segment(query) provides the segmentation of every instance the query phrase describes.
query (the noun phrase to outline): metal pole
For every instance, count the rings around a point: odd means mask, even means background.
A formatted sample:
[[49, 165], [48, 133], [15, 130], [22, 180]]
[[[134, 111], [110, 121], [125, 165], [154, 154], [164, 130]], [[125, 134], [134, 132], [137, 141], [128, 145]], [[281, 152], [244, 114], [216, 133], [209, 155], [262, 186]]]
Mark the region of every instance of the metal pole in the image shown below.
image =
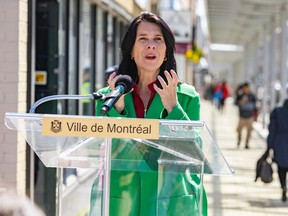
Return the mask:
[[104, 168], [104, 182], [103, 201], [103, 205], [102, 209], [103, 209], [102, 215], [105, 216], [109, 216], [110, 198], [110, 178], [111, 160], [111, 148], [112, 142], [110, 138], [106, 138], [105, 141], [105, 149]]

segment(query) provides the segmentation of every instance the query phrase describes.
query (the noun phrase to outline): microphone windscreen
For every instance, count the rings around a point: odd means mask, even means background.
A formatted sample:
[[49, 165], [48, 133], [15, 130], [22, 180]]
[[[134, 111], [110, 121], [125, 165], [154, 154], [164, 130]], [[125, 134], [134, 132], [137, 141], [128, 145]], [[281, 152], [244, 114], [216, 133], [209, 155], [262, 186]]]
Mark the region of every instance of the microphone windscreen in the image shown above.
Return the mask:
[[132, 88], [133, 87], [133, 83], [132, 78], [128, 75], [122, 75], [124, 76], [120, 76], [117, 80], [115, 84], [115, 86], [122, 85], [123, 85], [125, 90], [124, 93], [124, 94], [129, 92]]

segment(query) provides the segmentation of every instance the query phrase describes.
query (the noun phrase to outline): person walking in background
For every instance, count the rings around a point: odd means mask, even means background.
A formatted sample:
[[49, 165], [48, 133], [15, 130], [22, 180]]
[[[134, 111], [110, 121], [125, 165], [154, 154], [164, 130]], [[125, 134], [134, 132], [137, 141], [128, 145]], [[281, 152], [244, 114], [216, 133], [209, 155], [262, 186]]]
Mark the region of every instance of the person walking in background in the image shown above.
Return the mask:
[[[82, 79], [81, 94], [84, 95], [92, 94], [91, 93], [91, 88], [90, 73], [90, 69], [88, 68], [86, 68], [83, 70]], [[83, 116], [84, 115], [91, 115], [92, 112], [91, 107], [91, 99], [87, 98], [88, 99], [82, 99]]]
[[286, 191], [287, 193], [287, 181], [286, 181], [288, 169], [288, 99], [286, 99], [283, 106], [275, 108], [270, 114], [270, 121], [268, 129], [269, 133], [267, 139], [268, 149], [272, 149], [274, 157], [273, 160], [277, 164], [278, 170], [278, 174], [280, 183], [282, 190], [282, 201], [286, 202], [287, 198]]
[[214, 88], [214, 92], [213, 96], [215, 105], [219, 111], [223, 111], [224, 109], [226, 99], [229, 97], [230, 93], [228, 85], [226, 81], [224, 79], [223, 81], [216, 84]]
[[[179, 81], [176, 68], [176, 61], [174, 56], [175, 48], [175, 40], [173, 34], [167, 24], [157, 15], [148, 12], [144, 12], [132, 21], [125, 35], [121, 45], [122, 60], [116, 73], [112, 73], [108, 79], [108, 86], [97, 91], [104, 94], [108, 93], [115, 88], [115, 82], [124, 75], [129, 75], [134, 82], [132, 91], [122, 95], [112, 108], [105, 115], [109, 117], [142, 118], [176, 120], [200, 120], [200, 98], [194, 87], [190, 85]], [[123, 171], [111, 170], [110, 197], [110, 216], [167, 215], [180, 215], [184, 216], [193, 215], [199, 215], [199, 207], [202, 203], [202, 216], [207, 215], [207, 200], [205, 191], [200, 188], [200, 180], [197, 175], [184, 173], [168, 173], [166, 179], [169, 183], [169, 188], [161, 188], [158, 181], [160, 177], [154, 170], [158, 171], [158, 166], [159, 150], [151, 147], [141, 151], [132, 140], [114, 140], [112, 146], [124, 146], [118, 149], [117, 155], [112, 153], [113, 157], [138, 158], [152, 171]], [[99, 185], [97, 178], [93, 185], [91, 195], [91, 208], [90, 215], [95, 215], [97, 198], [97, 185]], [[104, 101], [97, 101], [96, 115], [104, 115], [100, 112]], [[199, 197], [203, 198], [199, 203]], [[162, 207], [158, 208], [160, 204]]]
[[209, 83], [205, 88], [203, 98], [208, 101], [212, 103], [213, 103], [214, 88], [214, 84], [213, 83]]
[[250, 84], [247, 82], [242, 85], [240, 89], [239, 88], [237, 94], [236, 103], [234, 103], [238, 106], [239, 110], [239, 120], [237, 128], [238, 139], [237, 142], [237, 146], [239, 149], [241, 142], [242, 136], [242, 132], [243, 128], [246, 128], [247, 130], [245, 142], [245, 148], [248, 149], [249, 147], [249, 142], [252, 130], [253, 130], [252, 124], [254, 120], [254, 114], [256, 109], [257, 111], [256, 102], [257, 102], [256, 97], [251, 91], [251, 89]]
[[220, 103], [222, 96], [223, 92], [222, 87], [222, 83], [219, 82], [215, 84], [213, 94], [213, 102], [218, 110], [220, 110]]
[[225, 107], [225, 103], [226, 99], [230, 96], [230, 92], [229, 87], [226, 81], [227, 80], [223, 80], [221, 84], [222, 96], [221, 94], [220, 103], [220, 110], [223, 111]]

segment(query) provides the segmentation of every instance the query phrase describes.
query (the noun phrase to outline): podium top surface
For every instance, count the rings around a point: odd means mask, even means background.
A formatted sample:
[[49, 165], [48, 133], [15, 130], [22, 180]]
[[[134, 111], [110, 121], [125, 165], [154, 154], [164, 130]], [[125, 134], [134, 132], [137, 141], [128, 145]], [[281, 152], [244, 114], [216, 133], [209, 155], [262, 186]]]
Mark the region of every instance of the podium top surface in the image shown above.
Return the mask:
[[[152, 171], [165, 164], [165, 169], [183, 171], [189, 167], [190, 171], [197, 173], [203, 172], [207, 174], [222, 175], [232, 174], [233, 172], [224, 157], [205, 123], [200, 121], [156, 120], [156, 128], [144, 126], [151, 123], [155, 125], [155, 120], [144, 119], [128, 119], [132, 126], [135, 120], [138, 128], [138, 132], [143, 132], [145, 138], [129, 134], [130, 131], [122, 131], [118, 134], [111, 131], [103, 135], [98, 132], [105, 130], [105, 122], [114, 122], [116, 126], [119, 123], [125, 122], [126, 119], [86, 116], [35, 114], [5, 113], [5, 123], [8, 128], [12, 130], [16, 130], [24, 136], [29, 145], [47, 167], [92, 167], [101, 168], [105, 159], [105, 145], [111, 143], [111, 169], [119, 170]], [[65, 129], [63, 125], [67, 124], [68, 132], [72, 129], [80, 133], [72, 133], [64, 136], [60, 134], [48, 135], [43, 134], [46, 119], [53, 119], [53, 122], [49, 123], [51, 127], [58, 128], [54, 124], [67, 119], [68, 123], [64, 122], [62, 126], [63, 132]], [[149, 129], [153, 131], [157, 131], [157, 138], [147, 135]], [[94, 131], [93, 136], [86, 136], [92, 134], [86, 133], [90, 130]], [[72, 123], [68, 122], [72, 119]]]

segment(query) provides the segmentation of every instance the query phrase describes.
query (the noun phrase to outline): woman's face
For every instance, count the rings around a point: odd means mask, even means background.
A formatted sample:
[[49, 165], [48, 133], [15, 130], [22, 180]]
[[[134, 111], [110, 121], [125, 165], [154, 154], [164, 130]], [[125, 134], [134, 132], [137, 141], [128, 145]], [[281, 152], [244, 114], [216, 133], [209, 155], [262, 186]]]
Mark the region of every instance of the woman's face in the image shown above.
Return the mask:
[[164, 38], [160, 28], [157, 24], [145, 21], [141, 21], [141, 22], [138, 26], [136, 35], [136, 39], [132, 51], [132, 56], [137, 66], [138, 73], [145, 72], [150, 72], [155, 74], [157, 73], [165, 58], [166, 52], [166, 46]]

